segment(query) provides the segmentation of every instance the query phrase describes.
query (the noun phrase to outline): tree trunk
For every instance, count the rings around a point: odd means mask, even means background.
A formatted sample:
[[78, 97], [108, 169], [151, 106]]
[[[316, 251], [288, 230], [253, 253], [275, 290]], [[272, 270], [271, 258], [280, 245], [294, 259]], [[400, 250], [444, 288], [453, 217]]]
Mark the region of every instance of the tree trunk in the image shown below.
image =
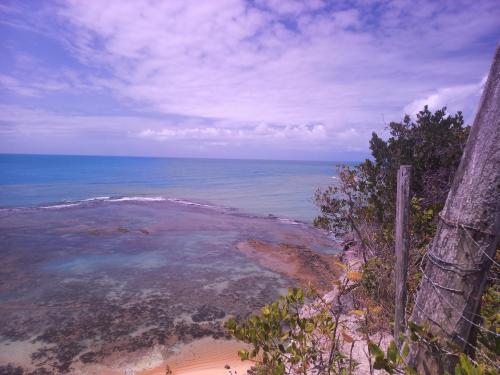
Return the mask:
[[[441, 343], [451, 342], [464, 351], [470, 352], [474, 350], [475, 341], [474, 328], [478, 328], [475, 324], [487, 276], [495, 254], [500, 235], [500, 45], [494, 58], [470, 135], [440, 218], [436, 234], [429, 250], [421, 284], [417, 295], [414, 309], [410, 320], [420, 325], [425, 323], [432, 334], [442, 338]], [[429, 374], [453, 373], [457, 358], [453, 355], [441, 356], [432, 352], [425, 346], [416, 344], [411, 347], [409, 361], [420, 373]]]

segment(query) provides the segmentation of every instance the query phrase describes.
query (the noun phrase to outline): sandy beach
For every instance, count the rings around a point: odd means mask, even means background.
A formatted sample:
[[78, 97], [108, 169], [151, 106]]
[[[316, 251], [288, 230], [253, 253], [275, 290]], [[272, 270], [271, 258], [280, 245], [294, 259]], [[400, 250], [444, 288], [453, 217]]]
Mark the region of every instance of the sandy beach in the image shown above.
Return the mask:
[[166, 375], [166, 365], [170, 367], [172, 374], [179, 375], [218, 375], [227, 374], [229, 370], [224, 367], [229, 366], [233, 374], [246, 374], [252, 363], [248, 361], [242, 362], [237, 355], [238, 350], [246, 347], [246, 345], [232, 340], [215, 340], [211, 338], [204, 338], [183, 346], [181, 350], [160, 366], [140, 372], [138, 375]]

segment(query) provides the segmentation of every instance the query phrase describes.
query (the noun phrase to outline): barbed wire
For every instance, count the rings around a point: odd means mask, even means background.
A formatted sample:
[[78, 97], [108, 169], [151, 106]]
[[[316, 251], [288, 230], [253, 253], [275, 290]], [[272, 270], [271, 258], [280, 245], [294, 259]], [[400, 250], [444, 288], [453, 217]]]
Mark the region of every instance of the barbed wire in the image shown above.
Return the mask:
[[468, 228], [463, 225], [462, 224], [462, 229], [463, 229], [465, 233], [473, 243], [477, 246], [479, 251], [484, 255], [494, 264], [499, 267], [500, 267], [500, 264], [493, 259], [487, 252], [483, 250], [482, 246], [478, 244], [470, 234], [467, 229]]
[[[464, 291], [460, 291], [442, 286], [436, 283], [426, 274], [424, 269], [420, 266], [420, 271], [421, 271], [425, 279], [428, 280], [438, 296], [440, 297], [440, 301], [442, 300], [446, 302], [449, 307], [459, 313], [460, 318], [466, 321], [476, 327], [496, 337], [500, 337], [500, 334], [490, 330], [472, 321], [466, 317], [460, 309], [449, 302], [439, 291], [439, 289], [447, 290], [447, 291], [464, 293]], [[485, 317], [479, 314], [471, 313], [471, 314], [485, 319]]]
[[[439, 303], [447, 309], [451, 309], [459, 314], [459, 319], [462, 319], [473, 326], [486, 333], [498, 338], [500, 334], [484, 327], [471, 320], [445, 296], [439, 290], [445, 290], [450, 293], [455, 293], [464, 294], [465, 291], [438, 284], [428, 276], [423, 268], [424, 259], [429, 259], [430, 263], [435, 266], [444, 271], [454, 273], [463, 279], [468, 276], [488, 269], [488, 263], [500, 266], [500, 264], [493, 259], [473, 237], [469, 231], [473, 230], [483, 234], [497, 236], [497, 234], [487, 231], [480, 230], [469, 225], [448, 220], [439, 213], [439, 217], [445, 224], [455, 227], [461, 239], [464, 232], [468, 240], [476, 247], [477, 252], [472, 255], [471, 246], [465, 246], [465, 241], [460, 241], [463, 250], [470, 254], [473, 261], [468, 264], [463, 264], [456, 262], [451, 262], [442, 258], [430, 251], [430, 247], [432, 243], [428, 244], [425, 254], [421, 259], [419, 263], [419, 268], [423, 276], [429, 283], [438, 297]], [[451, 334], [440, 324], [430, 317], [415, 299], [414, 305], [427, 319], [441, 329], [444, 333], [450, 337], [455, 337], [464, 343], [466, 347], [471, 348], [491, 365], [497, 369], [500, 369], [500, 365], [489, 357], [485, 352], [455, 332]], [[479, 318], [485, 321], [486, 317], [480, 314], [470, 312], [471, 315]], [[482, 260], [476, 261], [478, 253], [481, 254]], [[499, 279], [493, 277], [495, 281]], [[444, 303], [448, 306], [447, 308]]]
[[[480, 355], [496, 369], [500, 369], [500, 366], [479, 348], [468, 341], [456, 333], [452, 334], [447, 331], [444, 327], [427, 314], [425, 310], [415, 301], [415, 305], [421, 312], [427, 320], [434, 324], [442, 330], [447, 336], [451, 337], [455, 337], [462, 341], [464, 344], [474, 350], [474, 352]], [[456, 354], [449, 351], [441, 347], [438, 349], [448, 355], [456, 356]], [[471, 358], [468, 358], [477, 365], [479, 364]]]
[[439, 214], [438, 212], [438, 217], [441, 221], [449, 226], [460, 227], [466, 228], [474, 231], [479, 233], [486, 234], [492, 236], [498, 236], [498, 233], [491, 232], [487, 230], [477, 228], [472, 225], [459, 222], [458, 220], [452, 220], [447, 218], [440, 212]]
[[453, 272], [461, 276], [465, 276], [469, 274], [477, 273], [482, 271], [482, 268], [462, 268], [459, 263], [455, 263], [447, 261], [439, 257], [435, 253], [428, 252], [427, 255], [430, 261], [435, 265], [443, 270]]

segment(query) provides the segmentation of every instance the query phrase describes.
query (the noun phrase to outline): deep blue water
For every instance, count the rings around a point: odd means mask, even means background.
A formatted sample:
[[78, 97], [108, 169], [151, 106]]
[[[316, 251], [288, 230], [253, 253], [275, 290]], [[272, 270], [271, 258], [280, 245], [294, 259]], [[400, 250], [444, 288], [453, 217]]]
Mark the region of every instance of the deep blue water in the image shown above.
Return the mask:
[[206, 202], [240, 209], [245, 212], [263, 215], [273, 214], [277, 216], [307, 221], [311, 221], [317, 213], [313, 200], [315, 189], [331, 184], [336, 173], [335, 162], [285, 161], [200, 159], [124, 157], [32, 155], [0, 155], [0, 207], [26, 207], [87, 199], [95, 197], [140, 196], [152, 197], [157, 196]]

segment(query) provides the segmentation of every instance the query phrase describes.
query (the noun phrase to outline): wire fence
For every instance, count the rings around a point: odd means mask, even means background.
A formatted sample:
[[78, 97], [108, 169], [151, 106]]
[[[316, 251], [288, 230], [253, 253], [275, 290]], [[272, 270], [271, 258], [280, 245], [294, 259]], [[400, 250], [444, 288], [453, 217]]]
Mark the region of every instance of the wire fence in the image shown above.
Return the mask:
[[[470, 317], [476, 317], [478, 321], [485, 322], [488, 318], [473, 311], [464, 311], [463, 307], [459, 307], [454, 304], [449, 297], [450, 294], [457, 294], [464, 295], [467, 291], [439, 284], [432, 279], [426, 272], [423, 265], [426, 260], [443, 271], [452, 273], [456, 276], [461, 278], [462, 280], [475, 274], [489, 270], [492, 264], [500, 268], [500, 264], [484, 249], [489, 245], [480, 245], [473, 237], [470, 232], [474, 231], [481, 234], [491, 236], [498, 236], [498, 234], [476, 228], [470, 225], [451, 221], [439, 214], [440, 220], [445, 224], [454, 228], [457, 232], [462, 251], [467, 252], [470, 259], [468, 263], [459, 263], [455, 261], [447, 260], [428, 249], [431, 244], [428, 245], [426, 253], [420, 261], [419, 268], [424, 278], [431, 286], [444, 310], [453, 311], [453, 314], [446, 314], [449, 320], [457, 316], [472, 326], [492, 337], [499, 338], [500, 334], [485, 327], [470, 319]], [[456, 338], [462, 342], [466, 348], [472, 349], [476, 354], [482, 358], [491, 366], [500, 371], [500, 365], [498, 361], [491, 358], [483, 350], [460, 335], [456, 332], [449, 332], [445, 327], [430, 316], [422, 306], [415, 300], [414, 305], [427, 320], [438, 327], [444, 333], [449, 337]], [[498, 276], [494, 274], [489, 278], [494, 282], [498, 282]], [[455, 355], [448, 351], [444, 350], [445, 354]]]

